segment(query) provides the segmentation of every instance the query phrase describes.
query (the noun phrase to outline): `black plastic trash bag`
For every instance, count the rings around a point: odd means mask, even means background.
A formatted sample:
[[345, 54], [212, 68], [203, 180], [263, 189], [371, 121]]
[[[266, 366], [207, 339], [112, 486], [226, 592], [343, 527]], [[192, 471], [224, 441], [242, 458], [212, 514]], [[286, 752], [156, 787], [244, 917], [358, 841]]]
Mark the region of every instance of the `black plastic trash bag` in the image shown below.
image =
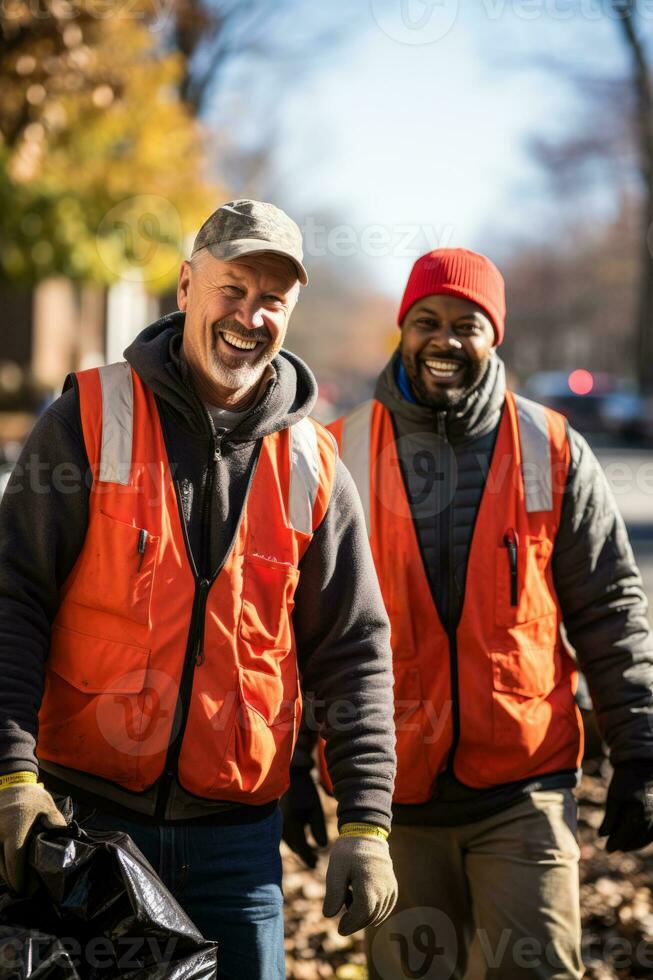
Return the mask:
[[16, 897], [0, 884], [0, 980], [118, 980], [119, 976], [137, 980], [212, 980], [217, 977], [217, 944], [206, 941], [160, 880], [128, 835], [120, 832], [83, 831], [74, 820], [67, 828], [38, 832], [31, 841], [29, 861], [38, 888], [29, 898]]
[[0, 926], [0, 977], [4, 980], [14, 980], [14, 978], [33, 978], [33, 980], [78, 980], [79, 975], [67, 951], [57, 938], [33, 931], [23, 930], [13, 926]]

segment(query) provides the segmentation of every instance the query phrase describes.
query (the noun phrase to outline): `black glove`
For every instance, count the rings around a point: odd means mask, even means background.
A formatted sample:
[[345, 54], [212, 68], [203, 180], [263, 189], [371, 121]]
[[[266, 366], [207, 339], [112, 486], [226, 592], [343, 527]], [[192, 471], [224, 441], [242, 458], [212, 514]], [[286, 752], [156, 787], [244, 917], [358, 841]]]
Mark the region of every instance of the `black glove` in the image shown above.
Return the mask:
[[636, 850], [644, 847], [653, 841], [653, 762], [642, 762], [634, 761], [616, 766], [609, 786], [604, 820], [598, 832], [600, 836], [608, 835], [606, 847], [607, 852]]
[[312, 835], [318, 847], [325, 847], [328, 842], [324, 815], [318, 791], [311, 775], [310, 769], [306, 767], [291, 767], [291, 782], [290, 787], [280, 802], [284, 820], [283, 839], [292, 851], [302, 858], [309, 868], [315, 868], [317, 861], [316, 852], [307, 840], [306, 825], [310, 827]]

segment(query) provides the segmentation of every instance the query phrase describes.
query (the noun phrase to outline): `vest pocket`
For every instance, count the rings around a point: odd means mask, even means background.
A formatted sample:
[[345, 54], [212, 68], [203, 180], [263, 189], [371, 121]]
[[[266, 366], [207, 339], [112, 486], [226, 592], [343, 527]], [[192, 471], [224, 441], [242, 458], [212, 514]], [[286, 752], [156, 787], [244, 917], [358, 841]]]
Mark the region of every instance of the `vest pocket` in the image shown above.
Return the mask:
[[496, 623], [500, 626], [512, 627], [554, 613], [556, 608], [546, 577], [546, 573], [552, 554], [553, 546], [550, 540], [526, 536], [525, 541], [507, 532], [503, 543], [496, 550]]
[[[258, 716], [266, 726], [272, 727], [293, 721], [295, 716], [295, 704], [297, 696], [296, 668], [294, 668], [294, 676], [286, 680], [281, 676], [271, 675], [261, 671], [239, 668], [239, 691], [242, 704], [247, 713]], [[256, 719], [252, 719], [254, 726], [258, 724]]]
[[286, 791], [289, 781], [289, 768], [301, 714], [296, 668], [293, 659], [292, 670], [287, 677], [269, 675], [259, 671], [239, 668], [236, 710], [222, 739], [220, 752], [216, 753], [217, 771], [209, 791], [210, 797], [253, 803], [263, 803], [279, 797]]
[[493, 728], [495, 744], [505, 746], [530, 746], [535, 749], [547, 735], [553, 711], [547, 699], [555, 687], [558, 658], [556, 654], [557, 617], [555, 613], [524, 625], [510, 629], [500, 645], [496, 644], [491, 654], [493, 683]]
[[91, 519], [83, 548], [67, 595], [70, 600], [86, 607], [124, 617], [143, 624], [148, 623], [156, 562], [160, 538], [147, 530], [118, 520], [99, 510]]
[[143, 689], [151, 650], [137, 645], [114, 641], [87, 634], [55, 624], [52, 630], [50, 653], [47, 666], [74, 687], [87, 694], [107, 694], [138, 693]]
[[111, 780], [130, 789], [141, 790], [140, 758], [146, 743], [149, 747], [150, 727], [158, 720], [150, 715], [145, 691], [151, 649], [85, 634], [56, 624], [52, 631], [50, 654], [47, 664], [46, 685], [40, 716], [39, 754], [55, 763]]
[[299, 571], [295, 566], [257, 555], [246, 555], [244, 562], [242, 604], [239, 627], [239, 636], [249, 648], [241, 653], [244, 666], [249, 667], [248, 652], [254, 657], [266, 651], [289, 651], [292, 646], [291, 613], [294, 606], [294, 594], [299, 578]]
[[495, 690], [517, 694], [527, 697], [534, 697], [549, 694], [555, 684], [556, 642], [557, 617], [555, 613], [521, 627], [509, 630], [505, 639], [496, 645], [492, 653], [493, 682]]

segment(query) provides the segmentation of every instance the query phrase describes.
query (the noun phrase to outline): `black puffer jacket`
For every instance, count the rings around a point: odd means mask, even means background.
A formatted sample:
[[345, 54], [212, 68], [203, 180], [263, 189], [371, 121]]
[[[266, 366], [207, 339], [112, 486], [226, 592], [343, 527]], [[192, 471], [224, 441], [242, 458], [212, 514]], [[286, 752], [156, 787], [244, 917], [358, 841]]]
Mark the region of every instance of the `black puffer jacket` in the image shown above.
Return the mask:
[[[599, 464], [584, 438], [570, 427], [571, 466], [553, 558], [554, 579], [567, 633], [588, 682], [601, 730], [610, 750], [613, 765], [635, 760], [649, 761], [653, 773], [653, 644], [647, 620], [647, 602], [623, 521]], [[494, 353], [482, 381], [460, 409], [442, 413], [406, 400], [397, 382], [397, 353], [378, 380], [375, 395], [392, 413], [401, 461], [419, 541], [432, 591], [442, 620], [456, 624], [460, 617], [465, 590], [480, 585], [465, 581], [471, 538], [505, 399], [505, 373], [502, 361]], [[483, 817], [506, 806], [532, 788], [555, 788], [574, 785], [575, 773], [567, 772], [481, 791], [462, 786], [447, 772], [437, 781], [434, 799], [424, 806], [394, 806], [395, 822], [451, 824]], [[453, 562], [454, 595], [449, 595], [449, 562]]]

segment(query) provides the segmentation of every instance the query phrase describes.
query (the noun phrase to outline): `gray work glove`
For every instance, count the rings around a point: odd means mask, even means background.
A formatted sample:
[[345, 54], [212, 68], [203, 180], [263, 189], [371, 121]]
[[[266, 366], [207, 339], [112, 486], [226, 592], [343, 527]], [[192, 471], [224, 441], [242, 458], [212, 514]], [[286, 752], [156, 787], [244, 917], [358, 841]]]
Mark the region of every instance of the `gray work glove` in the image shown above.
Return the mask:
[[344, 936], [349, 935], [369, 926], [378, 925], [386, 919], [396, 904], [398, 888], [387, 841], [377, 837], [355, 836], [337, 838], [332, 847], [327, 872], [323, 914], [327, 917], [335, 917], [344, 904], [347, 908], [338, 925], [338, 932]]
[[32, 831], [43, 828], [50, 829], [67, 826], [66, 821], [51, 796], [39, 783], [21, 783], [10, 787], [0, 790], [0, 876], [17, 894], [25, 894], [28, 888], [28, 879], [26, 862], [29, 839]]

